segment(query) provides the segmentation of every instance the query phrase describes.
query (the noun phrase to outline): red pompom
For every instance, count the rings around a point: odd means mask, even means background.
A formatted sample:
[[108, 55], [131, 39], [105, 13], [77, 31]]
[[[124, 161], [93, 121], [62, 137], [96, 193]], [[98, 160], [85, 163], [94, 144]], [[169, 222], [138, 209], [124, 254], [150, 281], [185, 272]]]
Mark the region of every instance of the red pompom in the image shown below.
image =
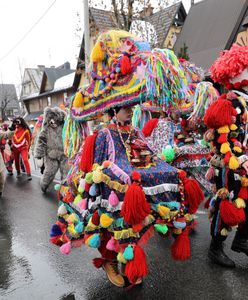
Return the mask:
[[97, 211], [94, 211], [93, 215], [92, 216], [91, 221], [95, 226], [99, 226], [100, 222], [100, 217]]
[[201, 189], [199, 183], [194, 179], [187, 179], [187, 178], [183, 180], [184, 187], [185, 205], [187, 208], [188, 206], [188, 211], [190, 214], [194, 214], [197, 210], [199, 206], [204, 199], [204, 194]]
[[147, 215], [149, 215], [151, 210], [150, 205], [146, 200], [144, 192], [142, 188], [138, 183], [134, 182], [128, 188], [125, 194], [124, 199], [124, 200], [121, 211], [121, 216], [123, 216], [125, 221], [131, 225], [135, 225], [140, 223], [144, 220]]
[[247, 199], [248, 201], [248, 191], [247, 187], [241, 187], [239, 193], [238, 192], [238, 197], [246, 201]]
[[120, 60], [120, 65], [121, 73], [124, 75], [128, 74], [129, 72], [130, 74], [131, 68], [131, 62], [128, 56], [127, 55], [123, 55], [121, 59]]
[[61, 240], [61, 236], [57, 236], [50, 238], [50, 242], [54, 244], [54, 245], [61, 246], [63, 245], [63, 241]]
[[141, 179], [141, 174], [139, 172], [136, 171], [132, 172], [132, 173], [131, 177], [133, 181], [140, 181]]
[[218, 143], [221, 144], [228, 142], [227, 141], [227, 134], [220, 134], [219, 138], [217, 140]]
[[183, 170], [179, 170], [179, 174], [178, 172], [179, 177], [182, 181], [187, 177], [187, 173]]
[[138, 279], [143, 277], [147, 275], [148, 273], [148, 269], [146, 260], [146, 256], [143, 250], [140, 246], [136, 245], [135, 246], [133, 250], [134, 254], [134, 258], [126, 263], [125, 274], [128, 278], [131, 283], [134, 284]]
[[85, 140], [83, 147], [81, 160], [80, 163], [80, 170], [81, 170], [86, 173], [90, 172], [92, 170], [92, 166], [94, 162], [94, 154], [95, 142], [97, 135], [97, 133], [93, 133], [95, 134], [88, 136]]
[[230, 151], [226, 153], [223, 160], [225, 164], [228, 164], [230, 159], [232, 155], [232, 154]]
[[245, 217], [244, 209], [235, 207], [233, 204], [226, 199], [227, 200], [222, 200], [220, 204], [220, 215], [223, 222], [227, 225], [231, 226], [235, 226], [245, 221], [246, 218]]
[[155, 128], [157, 127], [159, 119], [154, 119], [156, 118], [149, 120], [144, 126], [142, 130], [143, 133], [145, 137], [146, 137], [150, 136]]
[[101, 258], [94, 258], [92, 261], [94, 266], [99, 269], [100, 268], [102, 267], [105, 261], [105, 259]]
[[64, 195], [63, 200], [65, 203], [70, 203], [74, 201], [74, 197], [72, 193], [70, 192], [68, 192]]
[[92, 185], [86, 182], [85, 185], [85, 192], [89, 192], [91, 186]]
[[204, 203], [204, 208], [207, 209], [209, 208], [210, 204], [211, 198], [207, 198], [209, 199]]
[[189, 235], [189, 228], [187, 227], [181, 234], [177, 236], [174, 242], [171, 247], [171, 252], [173, 259], [178, 260], [186, 260], [190, 258], [191, 254], [190, 244]]
[[226, 100], [226, 94], [225, 94], [220, 97], [217, 101], [213, 102], [207, 110], [204, 117], [204, 122], [208, 128], [212, 128], [217, 129], [223, 126], [232, 124], [232, 116], [236, 116], [237, 114], [236, 110], [235, 110], [230, 101]]

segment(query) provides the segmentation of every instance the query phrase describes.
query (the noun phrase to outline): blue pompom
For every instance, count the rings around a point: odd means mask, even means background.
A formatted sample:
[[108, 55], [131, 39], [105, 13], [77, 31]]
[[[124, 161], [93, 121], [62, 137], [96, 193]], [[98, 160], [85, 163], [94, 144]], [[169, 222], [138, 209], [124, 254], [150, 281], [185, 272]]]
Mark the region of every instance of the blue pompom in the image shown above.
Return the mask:
[[123, 258], [124, 256], [125, 260], [129, 261], [133, 259], [134, 255], [132, 246], [130, 245], [129, 244], [127, 248], [126, 246], [124, 253], [123, 254]]
[[54, 224], [51, 229], [50, 233], [50, 237], [54, 237], [62, 235], [62, 232], [60, 226], [56, 224]]
[[80, 222], [76, 225], [75, 230], [76, 232], [81, 233], [83, 232], [84, 228], [84, 226], [82, 222]]
[[96, 196], [97, 192], [96, 184], [92, 184], [89, 191], [89, 195], [93, 197]]
[[169, 202], [165, 202], [165, 204], [164, 205], [171, 209], [174, 208], [177, 210], [179, 210], [181, 205], [180, 204], [180, 203], [176, 201], [173, 201]]
[[94, 234], [94, 236], [90, 239], [89, 244], [90, 247], [95, 248], [99, 248], [101, 243], [99, 234]]
[[175, 228], [180, 229], [184, 229], [186, 226], [186, 222], [181, 222], [173, 221], [173, 224]]
[[60, 184], [55, 184], [54, 187], [55, 190], [58, 191], [60, 190], [61, 186]]

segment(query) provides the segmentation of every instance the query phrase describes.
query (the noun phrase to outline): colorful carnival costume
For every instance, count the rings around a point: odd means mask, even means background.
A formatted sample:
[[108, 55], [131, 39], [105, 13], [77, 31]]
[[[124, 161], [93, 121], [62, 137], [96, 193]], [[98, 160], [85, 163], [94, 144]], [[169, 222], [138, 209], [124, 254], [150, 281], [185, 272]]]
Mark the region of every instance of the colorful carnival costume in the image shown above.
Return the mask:
[[[83, 244], [98, 249], [101, 254], [100, 258], [93, 259], [96, 267], [103, 267], [112, 283], [118, 286], [124, 286], [124, 280], [117, 267], [117, 260], [122, 263], [122, 272], [129, 280], [133, 284], [141, 283], [142, 279], [148, 272], [145, 253], [142, 248], [148, 241], [156, 229], [163, 236], [172, 234], [175, 239], [171, 249], [173, 258], [183, 260], [190, 257], [190, 247], [188, 234], [193, 224], [192, 214], [196, 211], [199, 204], [203, 199], [203, 194], [196, 181], [187, 179], [185, 171], [180, 171], [159, 159], [155, 159], [154, 155], [142, 133], [139, 129], [133, 129], [130, 125], [119, 124], [119, 113], [131, 108], [126, 107], [138, 103], [150, 93], [148, 81], [152, 78], [143, 76], [150, 61], [156, 61], [155, 54], [148, 51], [147, 45], [128, 33], [120, 31], [110, 31], [100, 37], [93, 51], [93, 79], [88, 89], [80, 90], [72, 100], [71, 105], [69, 125], [73, 127], [73, 122], [83, 122], [96, 114], [107, 112], [111, 108], [114, 113], [111, 123], [105, 128], [87, 137], [80, 152], [76, 155], [73, 166], [64, 185], [55, 187], [59, 189], [59, 199], [58, 220], [53, 226], [51, 232], [51, 242], [60, 246], [61, 252], [68, 255], [72, 247], [77, 247]], [[177, 60], [173, 55], [174, 66], [167, 53], [167, 68], [174, 68], [175, 76]], [[171, 103], [166, 95], [161, 93], [161, 102], [164, 98], [163, 105], [170, 107]], [[169, 83], [166, 87], [168, 96], [172, 91]], [[157, 55], [163, 60], [163, 53], [157, 49]], [[128, 86], [122, 89], [121, 85]], [[141, 75], [139, 67], [143, 70]], [[166, 68], [162, 66], [167, 74]]]
[[[211, 160], [211, 166], [208, 172], [208, 178], [214, 180], [216, 187], [216, 194], [210, 204], [210, 215], [212, 219], [211, 230], [212, 241], [209, 251], [209, 258], [216, 263], [228, 267], [234, 267], [235, 263], [223, 252], [223, 242], [232, 228], [238, 226], [235, 237], [232, 244], [232, 250], [238, 252], [242, 252], [248, 255], [248, 208], [247, 204], [248, 196], [248, 156], [246, 155], [247, 149], [247, 109], [246, 104], [247, 98], [241, 97], [238, 91], [232, 91], [223, 95], [209, 107], [204, 118], [205, 124], [213, 131], [208, 134], [208, 139], [211, 140], [214, 154]], [[241, 47], [237, 45], [233, 45], [231, 49], [224, 51], [211, 67], [211, 75], [214, 81], [224, 85], [228, 88], [241, 89], [245, 92], [248, 86], [248, 47]]]
[[14, 156], [15, 166], [17, 173], [17, 177], [20, 177], [21, 173], [20, 172], [20, 156], [21, 156], [25, 169], [28, 179], [28, 181], [32, 179], [31, 175], [31, 171], [29, 161], [29, 151], [31, 138], [30, 135], [30, 130], [23, 118], [19, 117], [15, 118], [13, 122], [16, 127], [15, 133], [12, 139], [12, 148]]

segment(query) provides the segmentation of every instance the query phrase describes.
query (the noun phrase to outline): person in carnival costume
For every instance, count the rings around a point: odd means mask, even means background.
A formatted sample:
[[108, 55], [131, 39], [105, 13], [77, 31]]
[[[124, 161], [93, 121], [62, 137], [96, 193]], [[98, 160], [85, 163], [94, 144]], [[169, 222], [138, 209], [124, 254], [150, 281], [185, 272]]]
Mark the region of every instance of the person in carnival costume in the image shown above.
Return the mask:
[[27, 180], [32, 180], [29, 159], [29, 151], [31, 139], [30, 130], [28, 125], [22, 117], [18, 117], [13, 120], [13, 122], [16, 127], [15, 133], [12, 139], [12, 148], [14, 156], [15, 166], [17, 173], [17, 177], [21, 177], [20, 164], [20, 155], [23, 162], [27, 176]]
[[[71, 101], [70, 114], [71, 119], [70, 127], [75, 122], [80, 123], [108, 112], [112, 120], [106, 127], [89, 135], [83, 143], [83, 147], [75, 158], [74, 165], [67, 178], [66, 184], [56, 187], [59, 191], [59, 197], [58, 220], [52, 227], [50, 235], [52, 243], [60, 246], [60, 251], [65, 254], [69, 254], [72, 248], [84, 244], [93, 248], [97, 248], [102, 256], [93, 260], [95, 266], [104, 270], [110, 282], [119, 287], [124, 287], [126, 276], [132, 285], [141, 283], [143, 277], [147, 275], [148, 271], [145, 254], [143, 248], [153, 234], [155, 229], [163, 236], [171, 235], [175, 238], [171, 248], [173, 259], [184, 260], [190, 257], [190, 249], [189, 232], [193, 225], [193, 214], [203, 199], [203, 194], [197, 182], [187, 178], [185, 171], [180, 171], [159, 159], [155, 159], [154, 155], [141, 131], [133, 128], [130, 124], [132, 114], [131, 107], [141, 101], [145, 102], [152, 92], [169, 107], [172, 100], [177, 101], [176, 95], [181, 98], [185, 86], [182, 80], [183, 75], [179, 66], [179, 62], [172, 51], [158, 49], [151, 51], [148, 44], [127, 32], [111, 30], [101, 35], [92, 51], [91, 59], [93, 64], [92, 79], [88, 88], [79, 90]], [[163, 79], [168, 75], [168, 82], [173, 82], [177, 78], [178, 86], [168, 84], [161, 87], [149, 71], [158, 72], [163, 68]], [[167, 88], [167, 95], [174, 96], [171, 100], [161, 92]], [[174, 75], [169, 77], [169, 69], [174, 71]], [[153, 90], [156, 85], [158, 94]], [[117, 266], [121, 262], [121, 269]], [[173, 91], [173, 86], [178, 89]]]
[[247, 204], [248, 196], [248, 156], [246, 155], [247, 147], [247, 110], [246, 106], [248, 86], [248, 47], [242, 47], [235, 44], [230, 49], [223, 51], [220, 56], [213, 64], [210, 69], [212, 79], [217, 82], [223, 85], [230, 90], [227, 94], [223, 94], [220, 98], [211, 105], [206, 112], [204, 119], [206, 126], [211, 130], [207, 136], [211, 142], [214, 154], [211, 160], [211, 166], [208, 172], [208, 176], [214, 180], [216, 187], [216, 196], [210, 201], [211, 233], [212, 239], [208, 255], [211, 260], [215, 263], [227, 267], [235, 267], [235, 263], [227, 256], [223, 250], [223, 243], [232, 229], [232, 227], [238, 227], [231, 248], [233, 251], [248, 254], [248, 208]]
[[[4, 162], [3, 157], [4, 156], [0, 155], [0, 196], [1, 198], [3, 193], [5, 182], [5, 166]], [[4, 140], [11, 139], [13, 137], [15, 130], [15, 126], [12, 122], [12, 124], [8, 129], [7, 131], [3, 132], [0, 133], [0, 139], [6, 139]]]

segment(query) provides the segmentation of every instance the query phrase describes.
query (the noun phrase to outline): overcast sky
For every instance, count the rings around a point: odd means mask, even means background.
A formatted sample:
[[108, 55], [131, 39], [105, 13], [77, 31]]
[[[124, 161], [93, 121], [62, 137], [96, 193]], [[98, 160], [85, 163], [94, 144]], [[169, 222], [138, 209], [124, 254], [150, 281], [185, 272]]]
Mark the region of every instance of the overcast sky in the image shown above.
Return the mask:
[[[0, 83], [13, 83], [17, 85], [21, 83], [21, 74], [25, 68], [29, 67], [34, 68], [38, 65], [54, 66], [58, 66], [62, 64], [66, 61], [70, 62], [73, 69], [76, 65], [76, 58], [79, 52], [79, 47], [80, 39], [76, 37], [75, 33], [78, 22], [77, 12], [82, 12], [83, 8], [83, 0], [4, 0], [0, 0]], [[190, 5], [190, 0], [182, 0], [187, 11]], [[38, 22], [30, 32], [29, 31], [33, 25]], [[20, 42], [26, 33], [28, 35]]]

